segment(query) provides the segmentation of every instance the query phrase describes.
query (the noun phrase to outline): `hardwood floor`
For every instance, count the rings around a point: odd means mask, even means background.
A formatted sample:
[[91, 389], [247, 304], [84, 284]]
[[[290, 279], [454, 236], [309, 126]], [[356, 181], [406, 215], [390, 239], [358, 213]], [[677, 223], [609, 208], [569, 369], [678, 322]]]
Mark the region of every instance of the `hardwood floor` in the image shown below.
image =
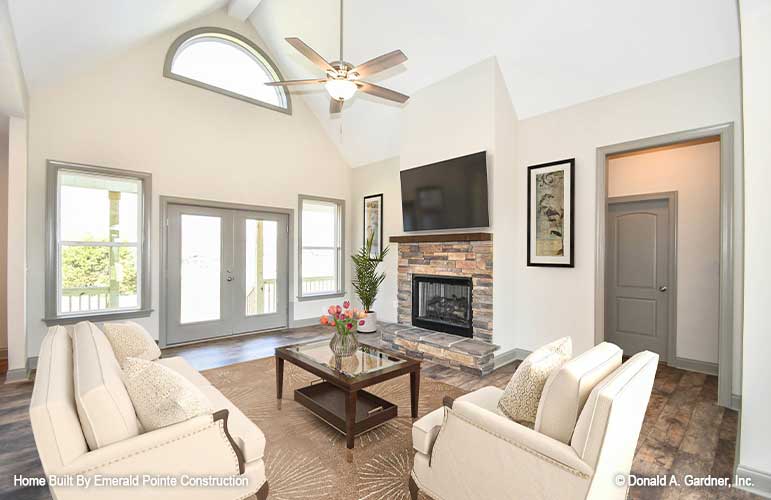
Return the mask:
[[[738, 423], [737, 412], [717, 406], [717, 378], [660, 365], [639, 441], [632, 472], [639, 475], [674, 474], [681, 478], [685, 475], [730, 477], [732, 473]], [[37, 455], [28, 418], [28, 407], [32, 389], [32, 382], [0, 385], [0, 499], [51, 499], [47, 489], [13, 487], [13, 475], [37, 476], [44, 474]], [[314, 326], [232, 338], [164, 350], [163, 356], [182, 356], [199, 371], [270, 356], [274, 347], [321, 338], [326, 330]], [[470, 391], [489, 385], [504, 387], [519, 363], [508, 364], [483, 378], [441, 366], [424, 362], [422, 372], [424, 376]], [[631, 488], [629, 499], [747, 499], [759, 497], [737, 490], [670, 487], [666, 488]], [[362, 336], [364, 343], [377, 343], [376, 339]]]

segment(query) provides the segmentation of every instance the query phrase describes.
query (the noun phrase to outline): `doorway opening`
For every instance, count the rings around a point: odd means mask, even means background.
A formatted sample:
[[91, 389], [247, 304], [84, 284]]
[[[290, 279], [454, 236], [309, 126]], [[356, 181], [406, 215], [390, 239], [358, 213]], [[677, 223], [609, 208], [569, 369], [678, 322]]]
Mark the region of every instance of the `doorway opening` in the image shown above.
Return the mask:
[[628, 356], [645, 349], [657, 352], [663, 362], [675, 367], [718, 376], [718, 404], [734, 408], [739, 400], [733, 393], [733, 348], [734, 256], [734, 191], [733, 125], [719, 126], [639, 140], [598, 149], [598, 191], [596, 283], [596, 343], [606, 340], [619, 344]]

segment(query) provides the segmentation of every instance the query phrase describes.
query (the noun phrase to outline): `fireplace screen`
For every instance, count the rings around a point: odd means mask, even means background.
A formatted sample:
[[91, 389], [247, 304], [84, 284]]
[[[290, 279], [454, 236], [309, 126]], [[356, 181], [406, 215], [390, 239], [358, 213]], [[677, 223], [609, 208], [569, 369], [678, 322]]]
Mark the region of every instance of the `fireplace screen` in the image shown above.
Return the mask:
[[413, 306], [412, 311], [412, 323], [416, 326], [468, 337], [473, 337], [472, 317], [472, 282], [470, 278], [435, 276], [414, 275], [412, 291]]

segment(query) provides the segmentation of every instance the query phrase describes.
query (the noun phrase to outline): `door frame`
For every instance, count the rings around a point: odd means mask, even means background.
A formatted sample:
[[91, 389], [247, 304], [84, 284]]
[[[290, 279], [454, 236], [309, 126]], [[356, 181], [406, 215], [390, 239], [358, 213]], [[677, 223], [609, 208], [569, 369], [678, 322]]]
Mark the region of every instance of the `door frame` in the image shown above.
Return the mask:
[[[251, 212], [265, 212], [283, 215], [288, 217], [287, 258], [287, 284], [286, 288], [287, 320], [287, 328], [293, 324], [293, 309], [291, 299], [292, 279], [293, 273], [294, 209], [288, 208], [272, 207], [226, 202], [160, 195], [160, 270], [159, 285], [160, 289], [159, 298], [159, 344], [162, 349], [168, 346], [167, 339], [168, 292], [169, 287], [168, 280], [168, 211], [169, 205], [183, 205]], [[233, 336], [252, 334], [254, 332], [247, 332]], [[208, 341], [206, 339], [190, 342], [194, 343]], [[184, 344], [174, 344], [175, 347]]]
[[734, 338], [741, 338], [741, 326], [734, 326], [734, 302], [741, 301], [742, 285], [735, 282], [734, 270], [735, 260], [742, 257], [734, 252], [734, 242], [743, 240], [743, 225], [734, 223], [735, 212], [741, 213], [742, 206], [735, 206], [734, 187], [742, 178], [742, 164], [734, 160], [734, 123], [730, 122], [717, 125], [667, 134], [600, 147], [596, 151], [596, 185], [595, 302], [595, 344], [603, 342], [605, 327], [605, 266], [608, 171], [608, 157], [616, 154], [637, 151], [719, 136], [720, 148], [720, 245], [718, 371], [718, 405], [739, 410], [740, 396], [734, 395], [732, 391], [734, 378], [733, 367]]
[[[676, 190], [667, 192], [645, 193], [645, 194], [608, 197], [605, 210], [607, 215], [610, 205], [650, 201], [667, 201], [667, 207], [670, 227], [669, 232], [670, 243], [668, 251], [669, 257], [669, 267], [668, 271], [669, 279], [667, 284], [668, 290], [668, 327], [667, 350], [667, 364], [676, 365], [677, 314], [677, 259], [678, 213], [678, 194]], [[603, 330], [603, 341], [607, 332]], [[602, 299], [607, 301], [607, 296]], [[609, 243], [606, 238], [605, 244]]]

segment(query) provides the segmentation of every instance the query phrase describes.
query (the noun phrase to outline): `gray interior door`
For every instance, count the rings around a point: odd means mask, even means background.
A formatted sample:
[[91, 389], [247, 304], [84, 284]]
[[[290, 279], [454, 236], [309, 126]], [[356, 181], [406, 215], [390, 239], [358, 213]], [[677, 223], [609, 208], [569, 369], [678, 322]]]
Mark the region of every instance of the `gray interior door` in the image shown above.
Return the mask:
[[243, 333], [287, 326], [287, 310], [288, 264], [287, 260], [288, 214], [246, 211], [173, 204], [168, 207], [167, 253], [166, 344], [171, 345]]
[[606, 339], [620, 346], [627, 356], [645, 350], [658, 353], [663, 361], [667, 359], [669, 333], [669, 298], [670, 242], [669, 200], [665, 199], [619, 202], [610, 199], [608, 207], [606, 281]]

